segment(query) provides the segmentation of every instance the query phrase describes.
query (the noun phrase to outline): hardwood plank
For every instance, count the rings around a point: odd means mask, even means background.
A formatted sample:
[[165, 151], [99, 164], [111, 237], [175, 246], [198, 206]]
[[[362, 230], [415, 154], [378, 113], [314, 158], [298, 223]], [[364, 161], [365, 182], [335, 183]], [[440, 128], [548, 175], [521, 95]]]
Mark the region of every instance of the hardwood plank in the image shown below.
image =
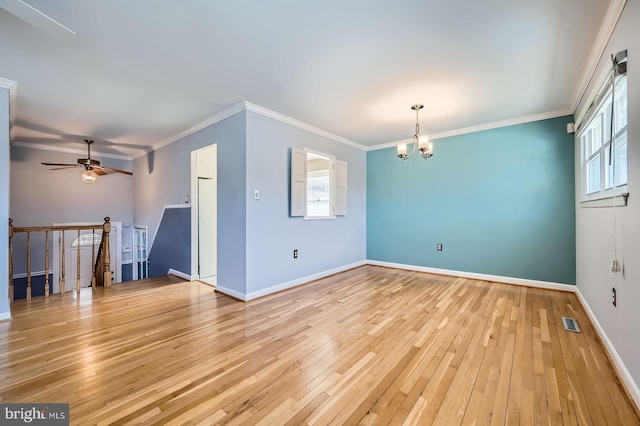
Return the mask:
[[[370, 266], [364, 266], [245, 304], [216, 293], [204, 284], [165, 277], [30, 300], [12, 304], [13, 321], [0, 323], [0, 400], [4, 402], [70, 402], [71, 424], [230, 424], [288, 424], [378, 424], [613, 424], [640, 425], [640, 418], [577, 299], [572, 294]], [[584, 333], [567, 333], [559, 320], [562, 315], [577, 318]]]

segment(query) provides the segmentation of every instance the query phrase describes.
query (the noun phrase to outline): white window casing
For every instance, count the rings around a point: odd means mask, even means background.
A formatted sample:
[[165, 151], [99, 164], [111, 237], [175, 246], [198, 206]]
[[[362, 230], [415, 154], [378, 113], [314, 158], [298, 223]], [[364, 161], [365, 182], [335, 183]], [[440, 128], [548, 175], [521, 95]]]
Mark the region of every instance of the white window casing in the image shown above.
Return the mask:
[[347, 215], [347, 163], [343, 161], [337, 160], [335, 162], [335, 192], [334, 215], [339, 216], [343, 216]]
[[307, 202], [306, 196], [307, 192], [307, 160], [305, 150], [297, 148], [291, 148], [291, 179], [290, 216], [295, 217], [306, 216], [307, 208], [306, 210]]
[[[334, 156], [321, 153], [309, 149], [291, 148], [290, 205], [290, 217], [302, 217], [306, 220], [329, 219], [335, 219], [335, 216], [345, 216], [347, 212], [347, 162], [336, 160]], [[328, 163], [318, 170], [318, 160]]]
[[[597, 200], [597, 207], [612, 205], [617, 203], [616, 197], [627, 196], [627, 86], [626, 63], [617, 62], [622, 65], [616, 64], [615, 83], [611, 82], [614, 71], [610, 71], [587, 110], [581, 117], [577, 129], [577, 137], [580, 147], [581, 203], [582, 207], [590, 207]], [[626, 61], [626, 50], [616, 56], [617, 60]], [[614, 101], [614, 109], [613, 132], [611, 132], [612, 116], [612, 97]], [[611, 166], [609, 156], [611, 151], [613, 155]], [[614, 97], [611, 91], [615, 91]]]

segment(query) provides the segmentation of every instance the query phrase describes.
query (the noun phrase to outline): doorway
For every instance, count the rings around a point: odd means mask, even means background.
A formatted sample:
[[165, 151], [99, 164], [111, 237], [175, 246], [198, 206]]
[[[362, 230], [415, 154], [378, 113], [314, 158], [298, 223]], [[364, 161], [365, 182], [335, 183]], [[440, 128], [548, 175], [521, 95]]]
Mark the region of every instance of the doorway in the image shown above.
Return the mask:
[[[102, 236], [102, 229], [100, 225], [93, 234], [91, 230], [81, 230], [78, 237], [78, 231], [64, 231], [65, 292], [76, 289], [77, 283], [78, 252], [80, 252], [80, 274], [81, 288], [90, 287], [93, 267], [92, 260], [92, 245], [97, 255]], [[110, 235], [110, 268], [112, 272], [112, 283], [121, 283], [121, 222], [111, 222], [112, 227]], [[60, 293], [62, 270], [62, 247], [63, 241], [62, 232], [57, 231], [53, 233], [53, 278], [52, 293]], [[58, 223], [53, 226], [62, 225], [70, 226], [87, 225], [92, 225], [89, 223]]]
[[191, 152], [191, 200], [192, 236], [191, 247], [192, 251], [191, 276], [214, 287], [217, 283], [217, 144], [213, 145]]

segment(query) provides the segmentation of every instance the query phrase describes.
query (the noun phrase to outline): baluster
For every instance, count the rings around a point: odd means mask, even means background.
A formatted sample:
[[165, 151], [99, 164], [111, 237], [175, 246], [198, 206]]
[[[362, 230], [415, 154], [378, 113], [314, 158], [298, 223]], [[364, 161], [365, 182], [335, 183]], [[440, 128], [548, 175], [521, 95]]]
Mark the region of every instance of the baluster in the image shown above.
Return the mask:
[[49, 281], [49, 251], [48, 242], [49, 230], [45, 231], [45, 291], [45, 298], [49, 297], [50, 288]]
[[91, 281], [92, 289], [95, 290], [96, 288], [96, 281], [95, 268], [96, 270], [95, 261], [95, 229], [91, 229], [92, 235], [92, 239], [91, 237], [92, 245], [92, 259], [91, 264], [92, 276]]
[[103, 225], [103, 240], [104, 244], [103, 248], [104, 252], [104, 263], [103, 286], [108, 289], [111, 285], [112, 273], [110, 269], [110, 249], [109, 234], [111, 230], [110, 218], [108, 217], [103, 218], [105, 221]]
[[61, 295], [65, 295], [65, 231], [61, 230], [62, 235], [61, 236], [62, 255], [61, 264], [61, 283], [60, 291]]
[[80, 239], [81, 235], [80, 233], [80, 229], [78, 229], [77, 234], [77, 248], [76, 246], [77, 254], [77, 291], [78, 295], [80, 293], [81, 283], [81, 244]]
[[31, 300], [31, 252], [30, 233], [31, 232], [27, 231], [27, 281], [26, 296], [26, 300], [29, 301]]
[[13, 219], [9, 218], [9, 244], [8, 249], [9, 263], [8, 267], [9, 267], [8, 271], [9, 289], [9, 298], [11, 305], [14, 300], [13, 274], [13, 269], [12, 246], [12, 240], [14, 233]]

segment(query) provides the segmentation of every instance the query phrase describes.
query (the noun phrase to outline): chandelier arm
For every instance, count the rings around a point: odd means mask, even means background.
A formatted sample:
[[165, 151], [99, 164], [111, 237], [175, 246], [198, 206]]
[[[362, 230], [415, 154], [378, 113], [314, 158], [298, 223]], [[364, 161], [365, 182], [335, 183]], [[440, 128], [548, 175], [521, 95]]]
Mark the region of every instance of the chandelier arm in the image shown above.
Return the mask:
[[407, 154], [406, 160], [412, 157], [417, 151], [418, 142], [417, 144], [417, 138], [414, 138], [413, 142], [411, 144], [412, 148], [411, 153]]

